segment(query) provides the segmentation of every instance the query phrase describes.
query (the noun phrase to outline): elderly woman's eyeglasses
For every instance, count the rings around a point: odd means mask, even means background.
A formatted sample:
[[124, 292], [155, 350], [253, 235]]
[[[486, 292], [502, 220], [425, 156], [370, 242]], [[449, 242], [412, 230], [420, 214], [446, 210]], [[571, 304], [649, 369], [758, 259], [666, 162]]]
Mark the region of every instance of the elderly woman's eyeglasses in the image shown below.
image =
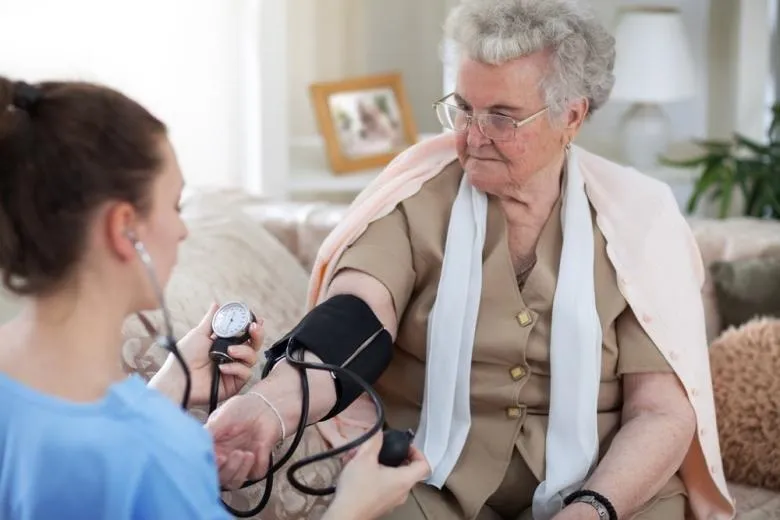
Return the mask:
[[543, 108], [526, 118], [521, 120], [498, 114], [485, 113], [475, 114], [471, 111], [446, 102], [452, 94], [450, 94], [432, 104], [440, 122], [444, 128], [460, 132], [467, 130], [475, 118], [480, 132], [486, 137], [494, 141], [509, 141], [515, 137], [517, 129], [531, 122], [547, 111], [548, 107]]

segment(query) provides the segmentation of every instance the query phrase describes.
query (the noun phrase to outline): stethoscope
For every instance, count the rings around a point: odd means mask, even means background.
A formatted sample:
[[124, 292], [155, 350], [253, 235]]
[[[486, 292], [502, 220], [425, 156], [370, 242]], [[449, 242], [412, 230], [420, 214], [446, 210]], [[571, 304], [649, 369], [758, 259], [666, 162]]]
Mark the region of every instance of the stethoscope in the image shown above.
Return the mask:
[[[295, 477], [295, 473], [306, 466], [350, 451], [358, 447], [383, 428], [385, 415], [380, 397], [368, 383], [355, 373], [341, 366], [323, 363], [311, 363], [303, 360], [304, 350], [291, 334], [286, 346], [285, 359], [290, 366], [297, 369], [300, 375], [302, 398], [300, 417], [295, 433], [288, 449], [278, 461], [274, 463], [272, 454], [269, 455], [269, 469], [264, 477], [243, 483], [241, 490], [265, 480], [265, 487], [260, 501], [256, 507], [248, 511], [239, 511], [223, 501], [224, 507], [234, 516], [245, 518], [257, 515], [268, 503], [273, 485], [274, 474], [286, 464], [299, 446], [308, 423], [310, 395], [306, 370], [319, 370], [329, 372], [335, 376], [352, 378], [371, 399], [376, 409], [377, 420], [369, 430], [342, 446], [300, 459], [287, 468], [286, 475], [291, 485], [302, 493], [317, 496], [325, 496], [335, 493], [336, 487], [332, 486], [319, 489], [304, 485]], [[141, 313], [137, 315], [151, 335], [155, 335], [157, 344], [174, 355], [185, 375], [185, 388], [181, 403], [182, 410], [187, 411], [191, 389], [191, 374], [186, 363], [178, 349], [169, 312], [165, 302], [164, 293], [156, 275], [151, 257], [141, 241], [129, 234], [129, 237], [146, 271], [162, 313], [165, 334], [159, 335], [148, 320]], [[387, 429], [384, 433], [383, 443], [379, 456], [379, 462], [387, 466], [398, 466], [406, 460], [412, 437], [412, 432]], [[220, 372], [218, 368], [219, 363], [232, 361], [222, 348], [212, 351], [211, 356], [213, 364], [209, 414], [217, 408]], [[260, 378], [268, 377], [272, 364], [267, 363]]]

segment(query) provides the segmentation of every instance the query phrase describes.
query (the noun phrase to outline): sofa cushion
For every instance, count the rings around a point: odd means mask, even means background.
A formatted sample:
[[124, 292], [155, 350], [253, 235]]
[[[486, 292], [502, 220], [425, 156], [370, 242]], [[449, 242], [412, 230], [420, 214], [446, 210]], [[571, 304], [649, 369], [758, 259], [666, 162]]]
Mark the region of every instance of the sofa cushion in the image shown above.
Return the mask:
[[733, 483], [729, 483], [728, 487], [731, 494], [735, 501], [737, 513], [736, 518], [740, 520], [780, 520], [780, 493], [757, 487], [747, 486]]
[[[235, 197], [209, 193], [189, 198], [182, 216], [189, 227], [189, 236], [179, 248], [179, 259], [166, 289], [165, 298], [172, 318], [175, 336], [181, 337], [198, 323], [212, 301], [222, 303], [232, 300], [241, 300], [248, 304], [257, 316], [263, 318], [267, 343], [279, 337], [297, 323], [302, 316], [308, 277], [293, 255], [273, 236], [264, 228], [243, 215], [244, 208]], [[155, 373], [166, 353], [157, 348], [152, 348], [152, 342], [139, 320], [134, 317], [127, 320], [123, 330], [125, 341], [124, 358], [127, 369], [139, 373], [148, 379]], [[146, 314], [159, 331], [162, 325], [161, 313], [154, 312]]]
[[718, 427], [725, 477], [735, 483], [765, 488], [780, 492], [780, 380], [777, 376], [780, 371], [780, 319], [761, 318], [752, 320], [739, 328], [728, 329], [710, 347], [710, 358]]
[[780, 222], [745, 217], [722, 219], [692, 218], [689, 222], [700, 250], [705, 269], [706, 276], [702, 292], [708, 340], [713, 341], [723, 329], [719, 312], [713, 276], [709, 269], [712, 263], [719, 261], [729, 261], [767, 255], [780, 249]]
[[718, 308], [723, 328], [740, 325], [755, 317], [767, 316], [780, 318], [780, 257], [780, 252], [770, 256], [742, 259], [728, 262], [724, 261], [713, 262], [711, 268]]

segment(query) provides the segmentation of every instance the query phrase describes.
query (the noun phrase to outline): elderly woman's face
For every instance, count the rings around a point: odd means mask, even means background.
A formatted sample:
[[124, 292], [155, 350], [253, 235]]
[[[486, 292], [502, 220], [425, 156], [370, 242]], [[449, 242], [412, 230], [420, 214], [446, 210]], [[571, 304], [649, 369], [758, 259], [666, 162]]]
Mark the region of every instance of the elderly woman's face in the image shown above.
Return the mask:
[[[508, 140], [492, 140], [482, 133], [475, 121], [464, 131], [458, 133], [457, 146], [460, 161], [472, 184], [480, 190], [499, 196], [508, 195], [536, 173], [552, 165], [562, 152], [566, 128], [552, 125], [546, 111], [538, 117], [516, 129], [512, 138]], [[488, 113], [504, 115], [519, 121], [529, 117], [544, 109], [546, 105], [540, 86], [547, 63], [547, 57], [542, 53], [536, 53], [498, 66], [486, 64], [467, 58], [462, 59], [458, 75], [455, 99], [460, 106], [473, 114]]]

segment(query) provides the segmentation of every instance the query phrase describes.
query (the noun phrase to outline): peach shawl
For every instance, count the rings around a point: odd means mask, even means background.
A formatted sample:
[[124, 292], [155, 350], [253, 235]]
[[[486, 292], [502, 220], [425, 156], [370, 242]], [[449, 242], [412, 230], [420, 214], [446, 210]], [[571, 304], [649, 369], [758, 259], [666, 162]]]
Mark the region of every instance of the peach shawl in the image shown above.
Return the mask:
[[[704, 269], [696, 242], [668, 187], [660, 182], [578, 148], [577, 157], [588, 197], [597, 214], [596, 222], [607, 241], [607, 253], [617, 273], [620, 290], [638, 317], [644, 329], [673, 368], [685, 389], [697, 418], [697, 432], [680, 471], [695, 517], [702, 519], [725, 519], [734, 517], [733, 502], [728, 492], [721, 462], [702, 303], [700, 290], [704, 280]], [[390, 213], [398, 203], [418, 192], [422, 185], [455, 159], [454, 134], [445, 133], [417, 144], [396, 157], [385, 169], [353, 202], [345, 218], [324, 241], [318, 253], [311, 277], [307, 304], [309, 308], [323, 300], [339, 259], [346, 248], [364, 232], [369, 223]], [[364, 396], [334, 419], [319, 424], [318, 428], [329, 443], [339, 445], [370, 427], [376, 415], [371, 404]]]

